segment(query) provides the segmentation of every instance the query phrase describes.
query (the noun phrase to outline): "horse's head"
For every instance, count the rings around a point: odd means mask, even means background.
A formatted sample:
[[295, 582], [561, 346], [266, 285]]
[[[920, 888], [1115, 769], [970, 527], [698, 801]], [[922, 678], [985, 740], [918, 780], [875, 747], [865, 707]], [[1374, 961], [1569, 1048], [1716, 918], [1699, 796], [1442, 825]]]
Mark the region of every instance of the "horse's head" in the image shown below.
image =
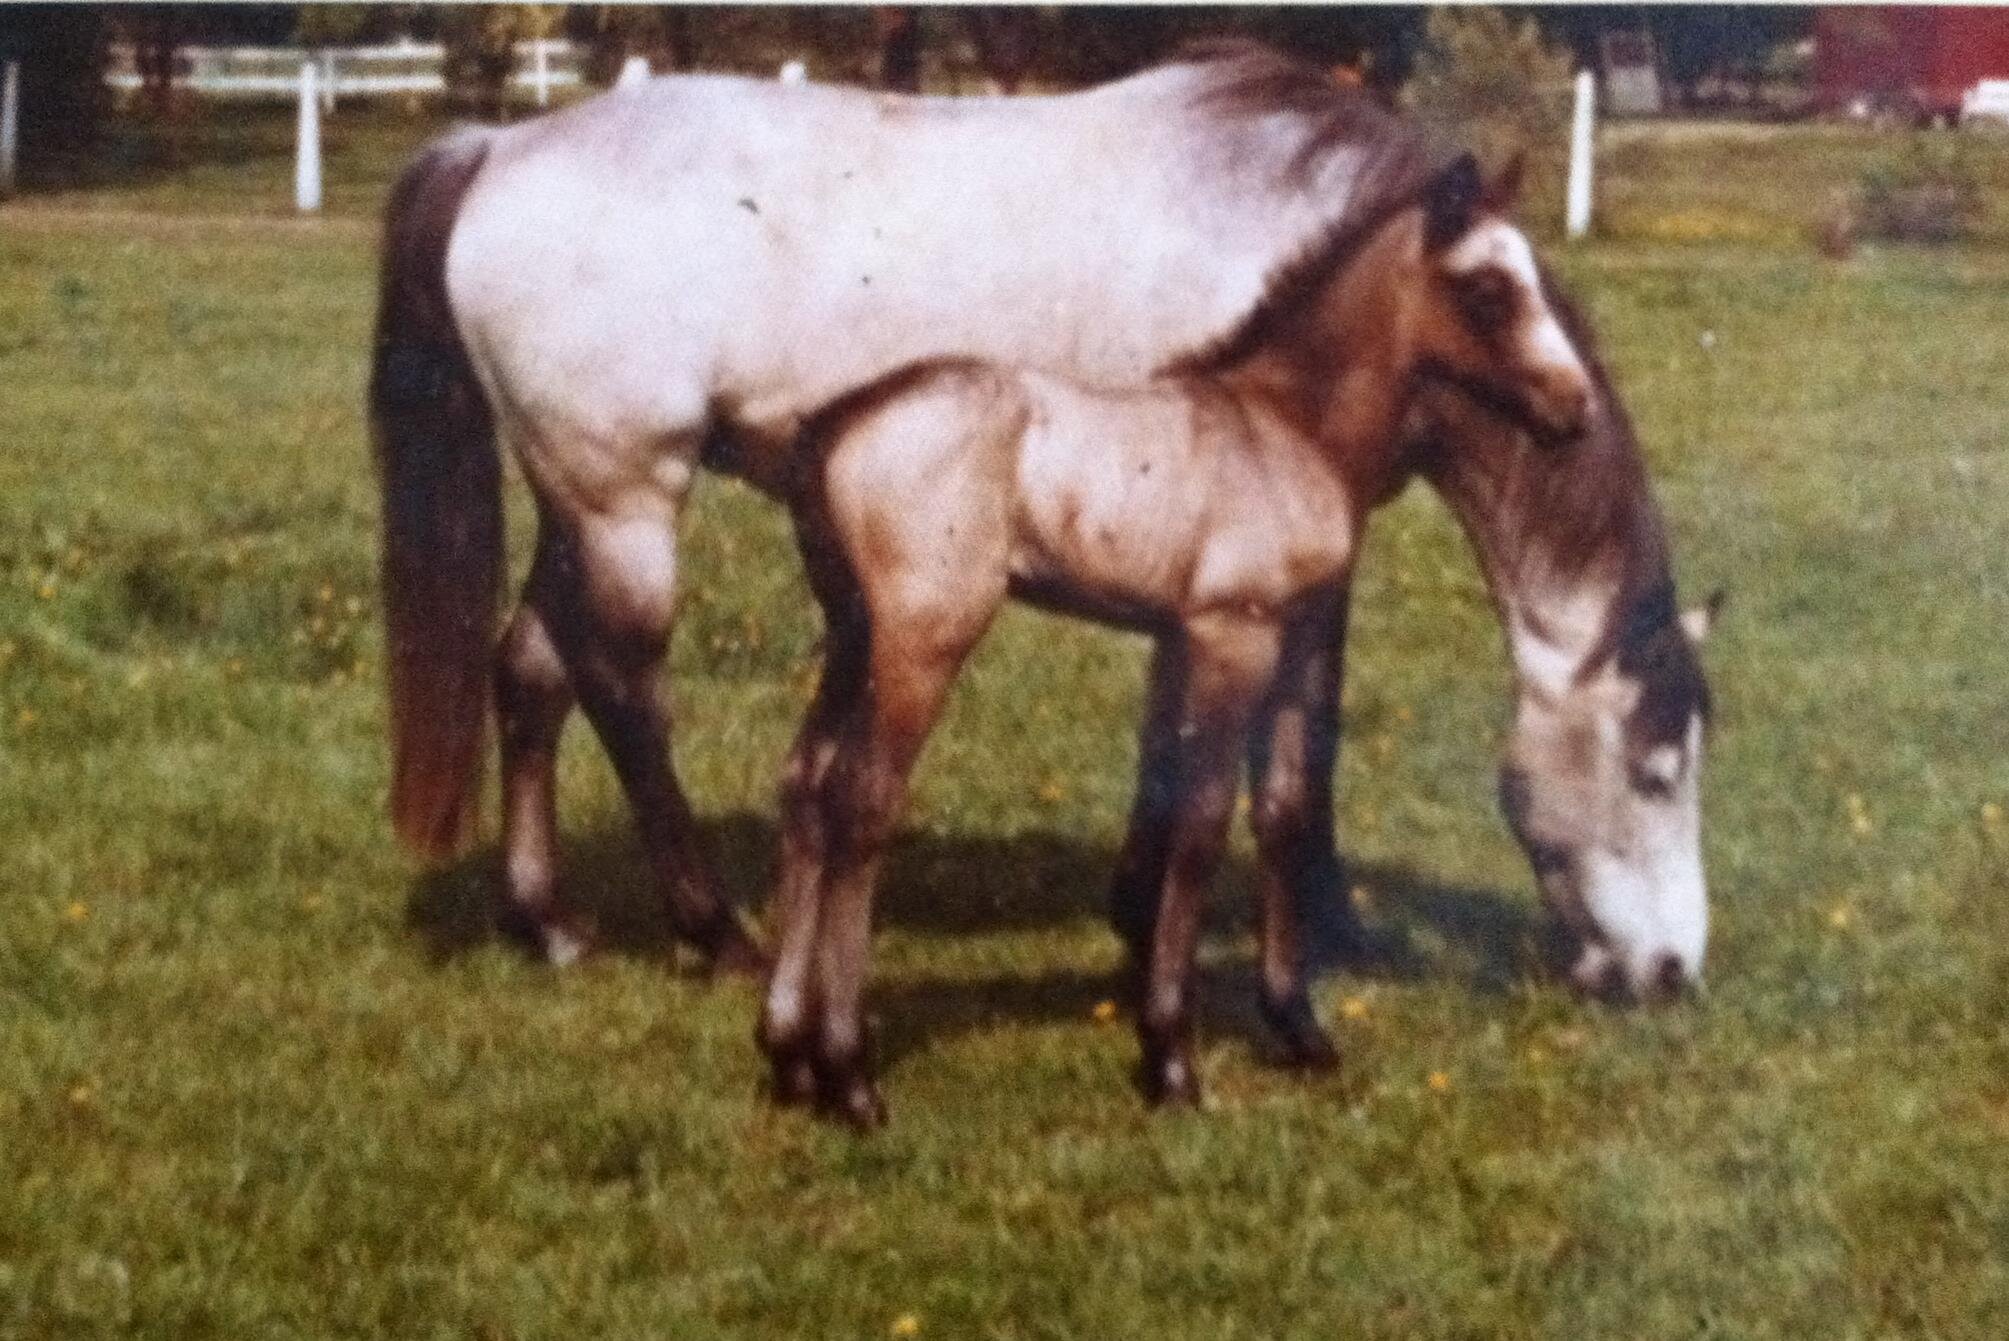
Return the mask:
[[1648, 604], [1632, 626], [1617, 632], [1616, 646], [1582, 673], [1546, 681], [1525, 676], [1498, 793], [1506, 819], [1527, 854], [1547, 903], [1580, 942], [1570, 977], [1580, 989], [1599, 996], [1651, 1000], [1670, 999], [1699, 980], [1707, 929], [1706, 890], [1701, 856], [1699, 779], [1710, 701], [1696, 651], [1718, 603], [1676, 616], [1669, 596]]
[[1493, 181], [1483, 182], [1473, 157], [1466, 154], [1432, 181], [1423, 198], [1425, 281], [1416, 324], [1418, 368], [1424, 378], [1451, 382], [1500, 408], [1546, 439], [1572, 439], [1584, 430], [1593, 393], [1590, 375], [1545, 297], [1537, 263], [1528, 239], [1510, 218], [1521, 189], [1522, 160], [1517, 158]]

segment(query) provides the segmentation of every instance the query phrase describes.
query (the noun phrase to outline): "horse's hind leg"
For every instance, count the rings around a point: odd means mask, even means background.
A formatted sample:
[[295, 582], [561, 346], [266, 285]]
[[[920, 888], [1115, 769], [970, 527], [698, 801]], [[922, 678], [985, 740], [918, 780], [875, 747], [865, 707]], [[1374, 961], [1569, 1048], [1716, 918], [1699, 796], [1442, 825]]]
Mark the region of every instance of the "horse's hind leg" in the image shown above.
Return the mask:
[[1338, 738], [1338, 650], [1343, 647], [1345, 589], [1318, 593], [1286, 628], [1276, 679], [1258, 709], [1249, 740], [1250, 820], [1259, 854], [1261, 899], [1260, 1001], [1264, 1017], [1279, 1038], [1291, 1065], [1322, 1069], [1338, 1063], [1338, 1053], [1312, 1013], [1307, 986], [1305, 926], [1332, 904], [1340, 882], [1332, 828], [1332, 775]]
[[547, 517], [548, 561], [533, 571], [533, 596], [584, 710], [611, 759], [630, 802], [647, 855], [666, 900], [673, 931], [725, 970], [755, 972], [765, 963], [717, 887], [698, 838], [694, 816], [673, 771], [668, 748], [669, 720], [656, 683], [668, 641], [675, 593], [675, 542], [669, 509], [648, 508], [622, 514], [598, 514], [561, 523]]
[[813, 992], [812, 972], [826, 844], [823, 796], [841, 732], [854, 713], [865, 686], [868, 629], [859, 592], [821, 522], [805, 503], [797, 502], [797, 529], [809, 582], [825, 614], [825, 657], [816, 693], [785, 763], [781, 791], [781, 854], [777, 890], [768, 915], [775, 957], [757, 1037], [772, 1066], [776, 1100], [784, 1104], [806, 1104], [818, 1096], [813, 1063], [817, 1001]]
[[[530, 938], [553, 964], [565, 965], [590, 949], [590, 934], [584, 925], [560, 911], [556, 899], [555, 771], [558, 742], [575, 700], [569, 678], [537, 603], [537, 582], [532, 579], [500, 643], [496, 667], [496, 700], [502, 769], [504, 863], [512, 928]], [[532, 569], [546, 562], [542, 545]]]

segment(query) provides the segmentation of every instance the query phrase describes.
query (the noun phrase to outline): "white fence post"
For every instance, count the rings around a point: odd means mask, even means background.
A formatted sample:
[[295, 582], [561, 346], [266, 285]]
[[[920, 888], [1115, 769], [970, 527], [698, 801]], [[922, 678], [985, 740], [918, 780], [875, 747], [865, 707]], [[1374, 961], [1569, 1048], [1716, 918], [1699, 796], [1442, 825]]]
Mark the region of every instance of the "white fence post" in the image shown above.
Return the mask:
[[322, 67], [320, 76], [322, 87], [322, 111], [327, 114], [331, 114], [335, 111], [336, 88], [336, 56], [332, 50], [322, 53]]
[[779, 69], [779, 82], [789, 85], [799, 85], [807, 82], [807, 65], [802, 59], [792, 59], [785, 62]]
[[1595, 87], [1593, 75], [1588, 69], [1578, 72], [1575, 84], [1575, 97], [1567, 187], [1566, 231], [1569, 238], [1580, 238], [1588, 232], [1592, 213], [1592, 178], [1594, 147], [1594, 109]]
[[295, 184], [296, 208], [301, 212], [316, 212], [321, 208], [322, 192], [320, 137], [320, 102], [317, 94], [316, 66], [311, 60], [302, 63], [299, 76], [297, 145]]
[[540, 108], [548, 107], [550, 98], [550, 73], [548, 45], [544, 38], [534, 39], [532, 46], [533, 76], [536, 105]]
[[648, 59], [644, 56], [637, 54], [627, 57], [615, 83], [615, 88], [626, 88], [646, 81], [650, 78], [651, 72]]
[[0, 199], [11, 195], [15, 187], [18, 156], [19, 118], [19, 61], [8, 61], [0, 71]]

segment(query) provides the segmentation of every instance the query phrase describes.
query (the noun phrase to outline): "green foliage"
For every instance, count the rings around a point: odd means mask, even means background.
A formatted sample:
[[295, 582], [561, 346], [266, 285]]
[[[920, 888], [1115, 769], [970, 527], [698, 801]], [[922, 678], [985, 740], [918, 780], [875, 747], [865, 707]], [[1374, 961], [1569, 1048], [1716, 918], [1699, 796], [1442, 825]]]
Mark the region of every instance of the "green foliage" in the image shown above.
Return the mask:
[[493, 120], [500, 115], [508, 79], [515, 66], [514, 44], [519, 41], [548, 36], [556, 32], [563, 8], [549, 5], [497, 4], [448, 5], [439, 11], [440, 38], [446, 48], [443, 67], [450, 105]]
[[1442, 7], [1431, 10], [1406, 96], [1416, 113], [1480, 154], [1483, 161], [1496, 165], [1515, 153], [1527, 153], [1536, 191], [1554, 195], [1566, 166], [1571, 60], [1567, 51], [1546, 41], [1534, 17], [1490, 7]]
[[1891, 154], [1861, 173], [1858, 188], [1857, 216], [1859, 228], [1865, 236], [1903, 242], [1943, 244], [1969, 238], [1986, 217], [1981, 173], [1968, 135], [1925, 132], [1914, 135], [1903, 149]]

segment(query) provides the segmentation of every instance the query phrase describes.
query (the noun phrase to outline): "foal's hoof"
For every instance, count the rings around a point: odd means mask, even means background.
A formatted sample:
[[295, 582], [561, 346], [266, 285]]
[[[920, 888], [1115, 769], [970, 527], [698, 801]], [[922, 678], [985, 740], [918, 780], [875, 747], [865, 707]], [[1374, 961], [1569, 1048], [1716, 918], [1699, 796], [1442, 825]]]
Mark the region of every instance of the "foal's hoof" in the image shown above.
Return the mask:
[[554, 968], [565, 968], [590, 955], [595, 947], [596, 935], [592, 925], [576, 919], [563, 919], [545, 924], [540, 930], [538, 937], [543, 958]]
[[1329, 1071], [1340, 1066], [1340, 1054], [1329, 1036], [1316, 1021], [1307, 1003], [1301, 1000], [1282, 1005], [1263, 1001], [1262, 1016], [1281, 1046], [1282, 1064], [1287, 1068], [1305, 1071]]
[[1179, 1051], [1155, 1059], [1147, 1057], [1140, 1071], [1140, 1087], [1148, 1104], [1158, 1108], [1198, 1108], [1201, 1098], [1199, 1082], [1189, 1054]]
[[772, 1062], [771, 1099], [777, 1106], [785, 1108], [810, 1108], [819, 1102], [819, 1084], [813, 1067], [806, 1056], [775, 1057]]
[[825, 1092], [823, 1108], [827, 1115], [861, 1132], [877, 1130], [888, 1122], [888, 1111], [875, 1083], [868, 1077], [854, 1076], [828, 1087]]

